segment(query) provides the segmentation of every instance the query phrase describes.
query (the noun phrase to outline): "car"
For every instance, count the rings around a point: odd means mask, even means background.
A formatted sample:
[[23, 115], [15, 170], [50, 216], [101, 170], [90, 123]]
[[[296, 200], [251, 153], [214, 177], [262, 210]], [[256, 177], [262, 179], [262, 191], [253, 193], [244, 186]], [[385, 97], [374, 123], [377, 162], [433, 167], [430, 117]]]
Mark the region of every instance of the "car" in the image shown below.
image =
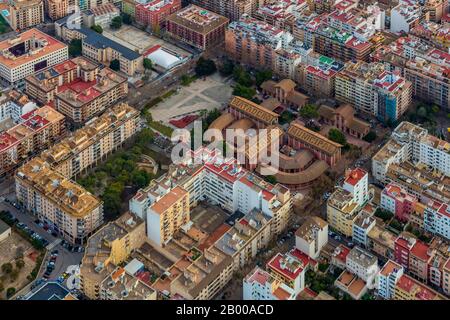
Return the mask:
[[21, 222], [17, 224], [17, 227], [20, 229], [24, 229], [25, 228], [25, 224]]
[[51, 233], [53, 237], [58, 237], [58, 233], [54, 232]]
[[41, 222], [37, 219], [35, 220], [34, 221], [35, 224], [39, 224]]
[[50, 235], [53, 231], [51, 229], [48, 229], [47, 231]]
[[45, 225], [41, 222], [38, 223], [39, 227], [43, 228], [44, 226]]
[[58, 255], [59, 253], [59, 251], [58, 250], [54, 250], [50, 253], [53, 255], [54, 254]]
[[70, 251], [72, 251], [73, 247], [72, 245], [68, 245], [67, 249]]

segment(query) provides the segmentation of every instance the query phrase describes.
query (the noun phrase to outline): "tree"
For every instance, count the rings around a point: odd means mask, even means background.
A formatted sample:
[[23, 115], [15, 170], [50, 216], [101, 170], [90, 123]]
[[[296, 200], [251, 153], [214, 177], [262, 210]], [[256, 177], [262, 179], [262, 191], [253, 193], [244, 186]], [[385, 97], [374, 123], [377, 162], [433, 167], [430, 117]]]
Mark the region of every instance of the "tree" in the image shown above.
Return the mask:
[[328, 133], [328, 138], [333, 141], [342, 145], [346, 145], [347, 143], [347, 141], [345, 135], [340, 130], [335, 128], [331, 128]]
[[120, 69], [120, 61], [116, 59], [115, 59], [113, 60], [112, 60], [109, 67], [113, 70], [115, 71], [119, 71]]
[[364, 136], [363, 139], [364, 140], [370, 143], [374, 141], [377, 137], [376, 133], [373, 131], [369, 131], [369, 133]]
[[12, 264], [8, 262], [9, 263], [4, 263], [1, 267], [2, 272], [6, 274], [10, 274], [12, 272], [13, 268]]
[[236, 84], [236, 85], [233, 91], [233, 95], [240, 96], [249, 100], [251, 100], [256, 94], [256, 90], [252, 88], [244, 86], [240, 84]]
[[219, 72], [224, 76], [228, 76], [232, 74], [234, 69], [234, 64], [231, 60], [227, 59], [223, 63], [219, 69]]
[[277, 182], [276, 177], [272, 175], [267, 175], [269, 176], [265, 176], [265, 180], [270, 183], [272, 184], [276, 184]]
[[103, 32], [103, 28], [99, 25], [93, 25], [91, 28], [92, 30], [100, 34], [104, 33]]
[[243, 67], [239, 66], [235, 66], [233, 72], [233, 79], [239, 84], [243, 86], [249, 87], [253, 85], [253, 82], [251, 76], [247, 73]]
[[69, 45], [69, 55], [73, 57], [80, 56], [82, 52], [82, 41], [79, 39], [72, 39]]
[[199, 76], [207, 76], [212, 74], [216, 72], [217, 69], [215, 64], [213, 60], [207, 59], [202, 58], [204, 57], [200, 57], [196, 64], [195, 71], [198, 77]]
[[11, 284], [12, 283], [17, 280], [17, 279], [19, 275], [19, 270], [17, 269], [13, 269], [10, 275], [11, 280]]
[[153, 65], [151, 60], [148, 58], [144, 58], [143, 61], [143, 65], [146, 70], [147, 70], [151, 69]]
[[255, 81], [257, 86], [260, 87], [262, 83], [266, 81], [271, 79], [273, 74], [271, 70], [265, 70], [263, 71], [258, 71], [255, 76]]
[[23, 259], [20, 259], [16, 260], [16, 266], [18, 269], [22, 269], [25, 265], [25, 263]]
[[393, 214], [390, 212], [386, 210], [380, 209], [382, 208], [377, 208], [374, 214], [376, 217], [380, 218], [385, 222], [389, 220], [393, 217]]
[[11, 287], [7, 289], [7, 291], [6, 295], [8, 299], [12, 297], [16, 292], [16, 289], [13, 287]]
[[131, 25], [132, 23], [132, 19], [131, 15], [130, 15], [127, 13], [122, 12], [121, 17], [122, 15], [122, 20], [124, 24]]
[[425, 107], [423, 106], [422, 106], [418, 108], [417, 111], [417, 115], [422, 118], [426, 118], [427, 116], [427, 111]]
[[440, 110], [439, 106], [435, 105], [434, 104], [431, 108], [432, 112], [434, 113], [438, 113]]
[[318, 118], [319, 115], [317, 106], [313, 104], [306, 104], [301, 108], [299, 112], [300, 116], [306, 119], [311, 119]]
[[116, 16], [118, 17], [114, 17], [111, 21], [110, 28], [111, 26], [111, 28], [116, 30], [121, 28], [122, 24], [123, 21], [122, 16]]

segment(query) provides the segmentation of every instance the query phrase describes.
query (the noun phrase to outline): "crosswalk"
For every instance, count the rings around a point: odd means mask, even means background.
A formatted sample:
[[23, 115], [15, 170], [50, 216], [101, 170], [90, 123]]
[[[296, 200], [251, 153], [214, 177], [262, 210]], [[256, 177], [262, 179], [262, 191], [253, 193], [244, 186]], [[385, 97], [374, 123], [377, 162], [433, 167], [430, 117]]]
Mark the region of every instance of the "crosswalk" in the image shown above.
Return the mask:
[[51, 243], [47, 245], [46, 249], [49, 251], [53, 249], [55, 247], [61, 243], [62, 239], [58, 238], [59, 239], [56, 239]]

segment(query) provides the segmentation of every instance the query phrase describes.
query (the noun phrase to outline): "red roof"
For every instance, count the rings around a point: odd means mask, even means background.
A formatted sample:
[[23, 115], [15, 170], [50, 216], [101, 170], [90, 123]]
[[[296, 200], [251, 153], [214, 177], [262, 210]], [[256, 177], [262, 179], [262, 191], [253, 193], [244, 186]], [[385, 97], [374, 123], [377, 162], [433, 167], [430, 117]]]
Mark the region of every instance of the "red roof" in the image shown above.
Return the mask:
[[[290, 258], [289, 257], [288, 255], [282, 255], [281, 253], [277, 253], [277, 255], [272, 258], [268, 263], [267, 266], [271, 269], [280, 274], [281, 274], [287, 278], [293, 280], [297, 279], [304, 269], [304, 268], [300, 266], [295, 269], [295, 270], [287, 268], [288, 267], [282, 267], [282, 262], [286, 257]], [[297, 258], [296, 260], [295, 258], [294, 262], [298, 262]]]
[[402, 275], [397, 283], [397, 286], [404, 291], [409, 292], [407, 293], [412, 293], [414, 289], [415, 293], [414, 296], [419, 300], [431, 300], [436, 296], [435, 292], [425, 285], [415, 280], [409, 276], [405, 275]]
[[352, 170], [346, 179], [345, 182], [353, 186], [355, 186], [367, 173], [366, 171], [360, 168], [357, 168]]
[[423, 242], [419, 240], [417, 240], [415, 244], [412, 248], [411, 250], [411, 254], [421, 259], [422, 260], [427, 261], [429, 258], [428, 252], [429, 246]]
[[5, 132], [4, 132], [0, 134], [0, 151], [2, 151], [6, 149], [18, 141], [15, 137], [11, 136], [9, 133]]

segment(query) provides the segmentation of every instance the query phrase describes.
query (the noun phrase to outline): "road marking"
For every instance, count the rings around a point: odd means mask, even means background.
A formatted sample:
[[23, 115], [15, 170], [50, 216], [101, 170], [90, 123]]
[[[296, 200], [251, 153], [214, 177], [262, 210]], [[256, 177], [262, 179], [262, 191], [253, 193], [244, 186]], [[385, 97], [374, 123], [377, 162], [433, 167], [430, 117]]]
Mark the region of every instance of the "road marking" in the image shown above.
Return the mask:
[[51, 250], [52, 249], [61, 243], [62, 239], [58, 239], [60, 238], [56, 239], [46, 247], [47, 250]]

